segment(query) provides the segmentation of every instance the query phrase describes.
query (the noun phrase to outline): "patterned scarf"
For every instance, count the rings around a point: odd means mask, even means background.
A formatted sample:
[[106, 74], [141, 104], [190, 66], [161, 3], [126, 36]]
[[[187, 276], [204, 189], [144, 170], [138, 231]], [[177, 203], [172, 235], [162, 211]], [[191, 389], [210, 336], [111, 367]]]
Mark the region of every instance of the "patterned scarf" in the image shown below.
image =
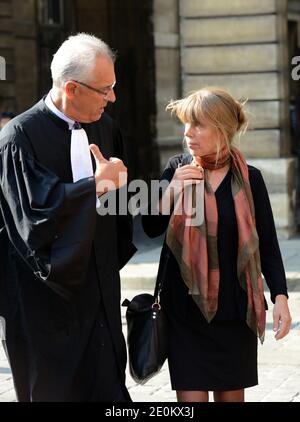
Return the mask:
[[247, 293], [247, 312], [246, 321], [248, 325], [260, 339], [261, 343], [264, 339], [265, 325], [265, 310], [259, 250], [259, 241], [256, 229], [254, 205], [249, 180], [248, 168], [245, 159], [237, 149], [233, 147], [231, 157], [226, 148], [221, 151], [216, 166], [216, 154], [202, 157], [199, 163], [204, 169], [204, 218], [202, 223], [197, 226], [186, 225], [186, 221], [191, 215], [189, 210], [185, 210], [183, 204], [185, 195], [193, 195], [192, 201], [188, 203], [195, 203], [196, 189], [184, 189], [178, 199], [176, 207], [180, 201], [182, 215], [176, 215], [175, 209], [171, 217], [167, 232], [166, 242], [174, 255], [179, 265], [182, 277], [196, 303], [207, 321], [211, 321], [217, 312], [218, 304], [219, 280], [220, 276], [217, 243], [218, 215], [216, 197], [207, 179], [206, 169], [216, 169], [231, 163], [232, 176], [231, 185], [238, 230], [238, 243], [237, 274], [240, 285]]

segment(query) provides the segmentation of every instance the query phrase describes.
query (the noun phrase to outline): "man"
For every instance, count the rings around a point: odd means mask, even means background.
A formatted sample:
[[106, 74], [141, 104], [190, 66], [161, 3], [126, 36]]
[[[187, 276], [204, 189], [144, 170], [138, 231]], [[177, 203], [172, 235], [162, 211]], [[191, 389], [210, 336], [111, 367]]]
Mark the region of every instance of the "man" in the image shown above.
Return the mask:
[[[55, 54], [51, 66], [53, 86], [49, 94], [29, 110], [20, 115], [5, 126], [0, 135], [0, 210], [0, 314], [6, 319], [6, 344], [17, 395], [19, 401], [130, 401], [125, 385], [126, 349], [121, 327], [119, 270], [134, 253], [130, 222], [127, 218], [111, 215], [101, 216], [95, 211], [101, 204], [101, 194], [108, 189], [118, 188], [126, 182], [126, 167], [120, 159], [124, 153], [121, 135], [115, 124], [104, 112], [106, 105], [116, 99], [113, 88], [115, 83], [114, 55], [106, 44], [95, 37], [85, 34], [78, 34], [65, 41]], [[94, 156], [93, 169], [90, 148]]]

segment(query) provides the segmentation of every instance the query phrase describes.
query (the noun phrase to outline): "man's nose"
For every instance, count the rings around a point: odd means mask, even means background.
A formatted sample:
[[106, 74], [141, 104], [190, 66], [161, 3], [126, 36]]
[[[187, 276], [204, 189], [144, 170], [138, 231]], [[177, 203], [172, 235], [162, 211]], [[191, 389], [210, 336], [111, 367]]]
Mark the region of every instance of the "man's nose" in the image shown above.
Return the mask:
[[107, 98], [108, 101], [114, 103], [116, 101], [116, 97], [114, 89], [112, 88], [109, 92]]

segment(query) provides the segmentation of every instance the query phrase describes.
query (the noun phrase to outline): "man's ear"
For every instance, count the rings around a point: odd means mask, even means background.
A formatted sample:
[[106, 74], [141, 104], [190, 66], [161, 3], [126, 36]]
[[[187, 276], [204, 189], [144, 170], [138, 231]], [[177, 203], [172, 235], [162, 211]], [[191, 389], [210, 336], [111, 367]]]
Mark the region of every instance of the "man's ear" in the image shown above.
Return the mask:
[[64, 88], [65, 92], [68, 98], [73, 98], [75, 96], [78, 89], [77, 85], [72, 81], [67, 81], [66, 83], [65, 81]]

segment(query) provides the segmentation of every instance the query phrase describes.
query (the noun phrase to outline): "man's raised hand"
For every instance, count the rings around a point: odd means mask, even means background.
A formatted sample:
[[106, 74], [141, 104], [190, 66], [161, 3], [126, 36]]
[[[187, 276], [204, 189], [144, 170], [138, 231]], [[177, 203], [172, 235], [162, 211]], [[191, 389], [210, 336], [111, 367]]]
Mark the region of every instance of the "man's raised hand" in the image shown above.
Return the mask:
[[96, 163], [95, 179], [96, 183], [96, 191], [98, 196], [106, 192], [111, 190], [115, 190], [121, 187], [127, 183], [127, 169], [124, 164], [123, 161], [115, 157], [112, 157], [108, 160], [104, 158], [98, 146], [94, 144], [90, 144], [90, 149], [92, 153]]

